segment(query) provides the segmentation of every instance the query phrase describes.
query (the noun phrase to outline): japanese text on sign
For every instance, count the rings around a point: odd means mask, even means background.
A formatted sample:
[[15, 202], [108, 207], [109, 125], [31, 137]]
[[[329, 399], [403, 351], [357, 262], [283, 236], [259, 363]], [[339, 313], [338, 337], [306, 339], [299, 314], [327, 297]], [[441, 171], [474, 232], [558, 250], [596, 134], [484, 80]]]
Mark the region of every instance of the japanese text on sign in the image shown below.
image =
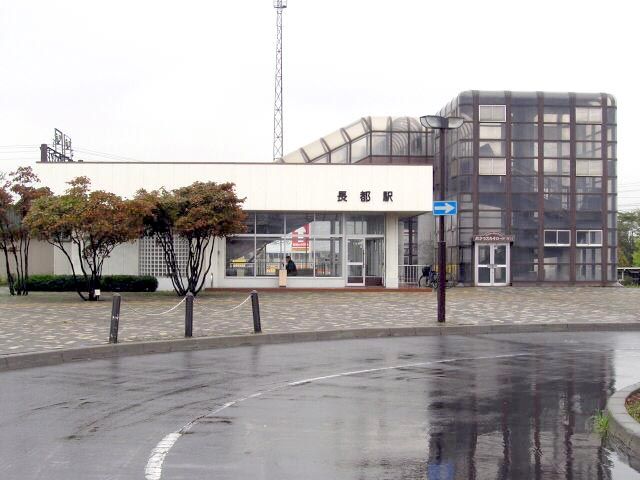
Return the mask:
[[[372, 198], [372, 191], [360, 191], [359, 196], [360, 202], [370, 202]], [[382, 191], [382, 202], [393, 202], [393, 191]], [[338, 191], [337, 198], [337, 202], [347, 202], [348, 198], [347, 191]]]

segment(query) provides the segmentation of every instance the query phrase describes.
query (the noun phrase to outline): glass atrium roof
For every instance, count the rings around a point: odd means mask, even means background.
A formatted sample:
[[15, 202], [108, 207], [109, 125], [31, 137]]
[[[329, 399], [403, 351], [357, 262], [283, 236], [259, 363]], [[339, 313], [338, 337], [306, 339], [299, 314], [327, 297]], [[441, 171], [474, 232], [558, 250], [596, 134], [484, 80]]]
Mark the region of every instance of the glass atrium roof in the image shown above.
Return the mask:
[[419, 119], [414, 117], [370, 117], [364, 117], [301, 148], [290, 153], [283, 158], [283, 163], [357, 163], [370, 156], [406, 156], [423, 157], [427, 156], [426, 147], [427, 130], [420, 124]]

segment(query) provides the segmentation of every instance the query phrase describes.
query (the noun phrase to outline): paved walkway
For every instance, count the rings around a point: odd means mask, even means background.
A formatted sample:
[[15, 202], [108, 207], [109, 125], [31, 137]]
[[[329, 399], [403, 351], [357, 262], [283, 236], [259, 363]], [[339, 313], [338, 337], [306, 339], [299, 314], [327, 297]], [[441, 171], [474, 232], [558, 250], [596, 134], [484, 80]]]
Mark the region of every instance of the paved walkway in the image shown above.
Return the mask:
[[[640, 322], [640, 289], [630, 288], [566, 287], [518, 287], [514, 288], [454, 288], [447, 291], [447, 323], [455, 325], [522, 324], [580, 322]], [[262, 324], [264, 333], [300, 331], [313, 331], [375, 327], [423, 326], [436, 324], [436, 294], [427, 292], [289, 292], [261, 293], [260, 298]], [[5, 289], [0, 291], [0, 355], [104, 344], [108, 339], [111, 306], [109, 297], [97, 303], [83, 302], [73, 293], [33, 293], [25, 298], [10, 297]], [[119, 340], [136, 341], [181, 338], [184, 332], [184, 303], [168, 314], [150, 315], [169, 309], [180, 301], [177, 297], [162, 293], [150, 294], [123, 294]], [[246, 293], [215, 292], [198, 296], [194, 308], [194, 336], [244, 334], [252, 332], [251, 302], [247, 302], [233, 311], [227, 311], [246, 299]]]

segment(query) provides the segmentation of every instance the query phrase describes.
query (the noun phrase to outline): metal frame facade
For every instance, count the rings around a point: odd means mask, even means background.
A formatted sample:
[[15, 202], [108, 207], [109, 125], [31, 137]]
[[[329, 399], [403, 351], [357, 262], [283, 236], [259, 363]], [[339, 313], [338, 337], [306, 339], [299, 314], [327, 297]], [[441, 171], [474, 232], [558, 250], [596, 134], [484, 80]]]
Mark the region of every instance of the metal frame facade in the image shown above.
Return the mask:
[[[458, 266], [458, 279], [465, 284], [474, 284], [475, 267], [473, 235], [494, 232], [515, 236], [511, 248], [511, 284], [543, 283], [608, 285], [617, 282], [616, 189], [616, 103], [613, 96], [605, 93], [592, 94], [570, 93], [469, 91], [462, 93], [440, 111], [438, 115], [463, 117], [466, 123], [458, 130], [447, 133], [446, 167], [447, 198], [459, 201], [459, 216], [451, 221], [447, 234], [449, 262]], [[481, 126], [490, 125], [479, 120], [479, 105], [504, 105], [507, 121], [490, 124], [502, 125], [500, 138], [482, 138]], [[480, 158], [505, 158], [506, 166], [505, 175], [479, 175]], [[544, 230], [571, 230], [571, 241], [568, 247], [544, 246]], [[577, 230], [602, 230], [602, 246], [577, 246]], [[576, 166], [579, 161], [595, 166], [593, 175], [578, 174]]]

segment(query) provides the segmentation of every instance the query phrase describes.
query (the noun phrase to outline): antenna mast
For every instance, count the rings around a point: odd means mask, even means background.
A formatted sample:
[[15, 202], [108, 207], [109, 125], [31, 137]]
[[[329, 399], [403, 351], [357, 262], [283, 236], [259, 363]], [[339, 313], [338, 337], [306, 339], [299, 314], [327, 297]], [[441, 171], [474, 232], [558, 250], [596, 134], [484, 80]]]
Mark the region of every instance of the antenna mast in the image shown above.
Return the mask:
[[46, 144], [41, 144], [40, 148], [41, 156], [40, 162], [73, 162], [73, 152], [71, 138], [55, 127], [54, 134], [53, 143], [51, 147]]
[[283, 112], [282, 89], [282, 15], [283, 9], [287, 7], [287, 0], [274, 0], [274, 7], [276, 10], [276, 55], [275, 81], [274, 119], [273, 152], [273, 158], [274, 162], [278, 162], [282, 161], [283, 153]]

